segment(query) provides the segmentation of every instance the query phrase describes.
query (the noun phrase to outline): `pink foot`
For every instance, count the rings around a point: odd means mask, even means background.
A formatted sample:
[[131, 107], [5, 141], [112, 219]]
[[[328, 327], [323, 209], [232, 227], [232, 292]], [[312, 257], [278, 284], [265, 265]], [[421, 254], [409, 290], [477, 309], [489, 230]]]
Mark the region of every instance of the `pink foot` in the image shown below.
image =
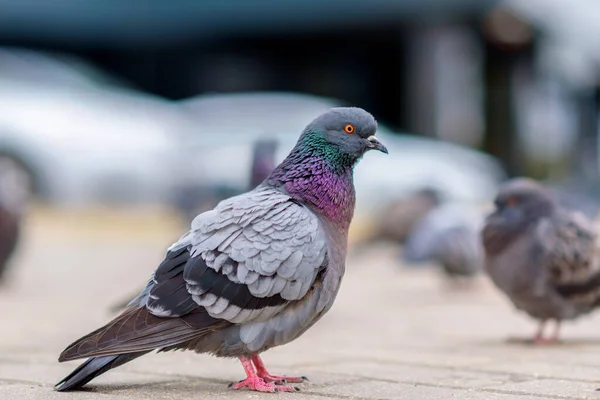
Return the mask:
[[259, 355], [256, 354], [251, 356], [251, 359], [255, 366], [257, 375], [262, 378], [266, 382], [273, 382], [277, 384], [294, 383], [301, 383], [310, 380], [305, 376], [297, 377], [289, 376], [285, 376], [271, 375], [266, 368], [262, 360]]
[[557, 338], [552, 337], [550, 338], [539, 337], [535, 337], [532, 339], [532, 343], [536, 345], [552, 345], [559, 344], [560, 340]]
[[266, 382], [272, 382], [277, 384], [294, 383], [301, 383], [309, 379], [305, 376], [298, 377], [290, 376], [286, 376], [272, 375], [266, 371], [261, 371], [259, 370], [256, 374]]
[[270, 382], [266, 382], [263, 378], [256, 376], [245, 379], [239, 382], [230, 384], [230, 387], [235, 390], [246, 388], [253, 391], [274, 393], [272, 392], [292, 392], [299, 391], [299, 389], [292, 386], [286, 385], [278, 385], [274, 383]]
[[560, 343], [559, 336], [560, 338], [560, 333], [561, 321], [557, 321], [556, 324], [555, 330], [553, 335], [549, 337], [544, 337], [544, 329], [546, 324], [545, 320], [541, 321], [539, 326], [538, 331], [532, 340], [532, 343], [536, 345], [555, 345]]

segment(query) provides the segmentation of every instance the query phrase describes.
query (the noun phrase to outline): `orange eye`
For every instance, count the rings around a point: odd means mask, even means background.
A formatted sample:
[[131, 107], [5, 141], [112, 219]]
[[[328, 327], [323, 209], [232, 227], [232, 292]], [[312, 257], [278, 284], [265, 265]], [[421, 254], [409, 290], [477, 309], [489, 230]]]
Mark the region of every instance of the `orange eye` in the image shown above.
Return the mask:
[[354, 132], [355, 128], [354, 127], [352, 124], [347, 124], [346, 126], [345, 124], [344, 131], [349, 134], [355, 133]]
[[506, 206], [511, 207], [515, 207], [513, 206], [517, 205], [517, 199], [514, 197], [509, 197], [506, 201]]

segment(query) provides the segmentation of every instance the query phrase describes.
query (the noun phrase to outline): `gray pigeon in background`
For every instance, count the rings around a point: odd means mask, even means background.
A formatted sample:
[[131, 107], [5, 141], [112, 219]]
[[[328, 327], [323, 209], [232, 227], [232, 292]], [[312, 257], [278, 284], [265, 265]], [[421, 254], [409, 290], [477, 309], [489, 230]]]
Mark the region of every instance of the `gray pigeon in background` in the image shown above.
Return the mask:
[[472, 208], [464, 205], [450, 203], [442, 205], [432, 210], [423, 217], [410, 232], [406, 240], [403, 253], [405, 261], [412, 263], [432, 261], [442, 266], [443, 270], [451, 277], [473, 277], [483, 269], [483, 250], [480, 237], [483, 220], [483, 216]]
[[5, 283], [8, 269], [21, 237], [21, 226], [27, 209], [29, 192], [22, 176], [15, 170], [13, 165], [4, 165], [0, 160], [0, 284]]
[[21, 216], [14, 213], [0, 204], [0, 283], [3, 283], [5, 279], [6, 271], [17, 246], [20, 235]]
[[172, 245], [145, 288], [122, 313], [107, 324], [69, 345], [58, 358], [60, 362], [91, 357], [55, 386], [58, 391], [78, 389], [99, 375], [154, 350], [163, 351], [185, 349], [217, 356], [239, 358], [247, 375], [246, 379], [232, 385], [234, 389], [246, 388], [260, 392], [295, 391], [285, 382], [302, 382], [303, 378], [270, 375], [259, 354], [273, 347], [285, 344], [299, 337], [329, 310], [337, 294], [344, 271], [349, 227], [354, 213], [355, 197], [353, 170], [358, 160], [369, 150], [388, 151], [375, 137], [377, 122], [368, 112], [358, 108], [335, 108], [313, 120], [305, 129], [293, 150], [262, 184], [252, 191], [220, 202], [215, 209], [198, 215], [192, 223], [191, 230]]
[[[495, 201], [496, 209], [486, 220], [482, 235], [486, 258], [485, 267], [494, 284], [507, 295], [518, 309], [540, 321], [539, 330], [533, 340], [537, 342], [558, 342], [560, 325], [563, 320], [569, 320], [590, 312], [600, 304], [600, 254], [596, 230], [583, 214], [569, 211], [558, 206], [550, 191], [533, 180], [521, 178], [508, 181], [502, 186]], [[546, 340], [544, 336], [544, 325], [549, 319], [557, 322], [555, 334]]]
[[395, 200], [386, 206], [381, 212], [375, 225], [375, 230], [372, 236], [367, 240], [371, 242], [383, 240], [403, 244], [414, 226], [428, 213], [440, 204], [441, 200], [441, 195], [435, 189], [427, 187], [414, 192], [406, 197]]
[[174, 206], [181, 211], [185, 218], [190, 221], [195, 217], [198, 212], [206, 211], [211, 209], [222, 200], [242, 193], [253, 189], [264, 181], [275, 168], [275, 154], [278, 142], [274, 139], [264, 138], [254, 142], [252, 148], [253, 153], [250, 170], [250, 176], [248, 182], [248, 186], [245, 188], [228, 185], [203, 184], [192, 187], [187, 187], [178, 191], [173, 199]]
[[275, 139], [262, 139], [256, 141], [253, 151], [253, 157], [250, 181], [250, 186], [248, 190], [252, 190], [264, 181], [276, 167], [275, 162], [275, 156], [278, 144]]

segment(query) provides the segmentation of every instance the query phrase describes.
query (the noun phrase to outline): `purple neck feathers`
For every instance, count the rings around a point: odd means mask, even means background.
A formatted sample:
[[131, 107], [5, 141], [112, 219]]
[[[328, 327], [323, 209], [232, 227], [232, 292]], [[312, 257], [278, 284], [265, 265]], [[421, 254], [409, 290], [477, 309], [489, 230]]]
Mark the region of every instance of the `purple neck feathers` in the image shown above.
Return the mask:
[[336, 226], [346, 233], [348, 229], [353, 216], [355, 205], [355, 192], [353, 182], [353, 167], [356, 161], [342, 157], [335, 158], [324, 156], [319, 149], [309, 149], [297, 146], [292, 152], [272, 173], [268, 180], [269, 185], [283, 188], [290, 196], [306, 205], [320, 215], [325, 217]]

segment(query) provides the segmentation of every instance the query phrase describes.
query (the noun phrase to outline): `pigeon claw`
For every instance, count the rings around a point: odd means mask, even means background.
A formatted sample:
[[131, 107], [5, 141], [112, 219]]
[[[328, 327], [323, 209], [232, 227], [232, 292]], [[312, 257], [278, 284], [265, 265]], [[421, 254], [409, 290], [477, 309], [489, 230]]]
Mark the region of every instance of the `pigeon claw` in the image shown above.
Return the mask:
[[560, 340], [554, 337], [550, 338], [538, 337], [536, 337], [531, 340], [531, 344], [538, 345], [556, 345], [560, 344]]
[[258, 376], [262, 378], [266, 382], [271, 382], [277, 384], [298, 383], [302, 383], [309, 380], [304, 376], [299, 377], [289, 376], [284, 376], [272, 375], [265, 371], [259, 371]]
[[294, 392], [299, 390], [293, 386], [285, 385], [278, 385], [273, 382], [266, 382], [263, 378], [256, 376], [245, 379], [239, 382], [230, 384], [230, 388], [237, 390], [245, 388], [252, 391], [263, 392], [267, 393], [284, 392]]

